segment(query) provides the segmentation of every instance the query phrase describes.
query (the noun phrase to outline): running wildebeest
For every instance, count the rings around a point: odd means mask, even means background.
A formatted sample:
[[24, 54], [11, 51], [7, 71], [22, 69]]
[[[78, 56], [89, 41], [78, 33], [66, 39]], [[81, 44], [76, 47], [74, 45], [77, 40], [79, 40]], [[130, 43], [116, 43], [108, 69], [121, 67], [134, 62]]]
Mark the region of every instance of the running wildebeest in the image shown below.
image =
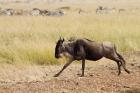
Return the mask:
[[125, 62], [124, 58], [118, 53], [117, 53], [115, 45], [110, 42], [105, 41], [107, 42], [97, 43], [97, 42], [86, 39], [78, 39], [68, 42], [70, 41], [65, 41], [64, 38], [60, 38], [57, 42], [55, 49], [55, 57], [57, 58], [61, 58], [63, 54], [64, 56], [69, 58], [69, 60], [58, 73], [54, 75], [56, 77], [60, 75], [63, 70], [67, 67], [75, 60], [82, 60], [82, 72], [81, 76], [84, 76], [85, 62], [85, 60], [89, 60], [96, 61], [102, 58], [103, 57], [110, 59], [116, 62], [118, 67], [118, 75], [120, 75], [121, 71], [121, 65], [127, 73], [130, 73], [130, 71], [126, 69]]

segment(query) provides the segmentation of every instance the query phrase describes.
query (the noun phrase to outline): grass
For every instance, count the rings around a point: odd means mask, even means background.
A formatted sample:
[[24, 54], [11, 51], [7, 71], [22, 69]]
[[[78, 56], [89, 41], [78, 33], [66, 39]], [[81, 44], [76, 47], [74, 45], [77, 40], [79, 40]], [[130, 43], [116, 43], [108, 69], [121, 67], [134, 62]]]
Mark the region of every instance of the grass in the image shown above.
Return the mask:
[[98, 15], [94, 13], [92, 13], [81, 15], [77, 14], [74, 10], [69, 12], [71, 12], [72, 13], [68, 13], [64, 16], [62, 17], [58, 17], [36, 16], [0, 16], [0, 62], [3, 63], [18, 64], [22, 63], [29, 64], [55, 64], [60, 62], [54, 58], [54, 53], [55, 43], [61, 35], [67, 39], [71, 37], [86, 38], [100, 42], [105, 41], [110, 41], [116, 44], [117, 47], [119, 51], [123, 52], [130, 51], [139, 51], [140, 49], [140, 26], [139, 28], [140, 23], [140, 19], [139, 14], [116, 14]]

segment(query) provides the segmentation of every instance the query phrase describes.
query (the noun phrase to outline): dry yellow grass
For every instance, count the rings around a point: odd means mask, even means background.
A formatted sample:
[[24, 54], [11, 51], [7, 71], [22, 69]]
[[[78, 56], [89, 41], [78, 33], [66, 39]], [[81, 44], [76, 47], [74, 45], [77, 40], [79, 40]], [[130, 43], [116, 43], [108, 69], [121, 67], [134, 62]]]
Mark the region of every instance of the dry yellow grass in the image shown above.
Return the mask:
[[[118, 48], [118, 50], [123, 52], [126, 51], [139, 51], [140, 49], [140, 29], [139, 24], [140, 26], [140, 20], [139, 13], [135, 13], [133, 14], [126, 12], [128, 13], [118, 14], [119, 13], [111, 14], [105, 14], [101, 15], [99, 14], [95, 14], [95, 8], [99, 5], [109, 6], [107, 5], [109, 4], [105, 1], [101, 3], [93, 2], [94, 6], [91, 4], [85, 4], [85, 7], [82, 7], [83, 4], [76, 6], [77, 5], [67, 4], [62, 4], [54, 6], [52, 5], [39, 4], [35, 5], [22, 4], [16, 5], [18, 4], [3, 4], [2, 7], [20, 8], [30, 9], [34, 7], [45, 8], [49, 7], [50, 8], [54, 9], [61, 6], [70, 6], [71, 10], [67, 12], [65, 16], [59, 17], [36, 16], [0, 16], [0, 61], [6, 63], [4, 62], [11, 63], [26, 63], [49, 64], [53, 64], [57, 62], [55, 58], [54, 57], [54, 53], [55, 43], [60, 36], [62, 36], [66, 38], [74, 37], [83, 38], [89, 38], [89, 39], [101, 42], [103, 41], [107, 41], [107, 40], [112, 42], [115, 43]], [[121, 8], [136, 8], [138, 7], [137, 3], [139, 3], [138, 1], [133, 3], [129, 1], [127, 6], [123, 1], [122, 5], [121, 3], [112, 3], [111, 7]], [[77, 12], [78, 7], [83, 9], [88, 12], [81, 15], [80, 16]], [[31, 6], [29, 7], [27, 8], [27, 6]], [[120, 4], [120, 6], [116, 6], [119, 5]]]

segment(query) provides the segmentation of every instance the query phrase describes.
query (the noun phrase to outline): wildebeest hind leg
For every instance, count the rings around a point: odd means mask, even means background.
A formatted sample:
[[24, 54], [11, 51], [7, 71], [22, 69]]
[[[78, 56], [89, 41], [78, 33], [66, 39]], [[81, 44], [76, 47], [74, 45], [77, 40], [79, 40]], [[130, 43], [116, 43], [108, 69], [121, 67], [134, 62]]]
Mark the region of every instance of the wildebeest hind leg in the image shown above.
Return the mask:
[[118, 61], [116, 61], [118, 68], [118, 75], [120, 75], [121, 71], [121, 63]]
[[122, 64], [120, 59], [118, 59], [120, 58], [116, 56], [118, 55], [112, 55], [105, 57], [109, 59], [110, 59], [116, 62], [118, 67], [118, 75], [120, 75], [121, 71], [121, 64]]
[[118, 53], [117, 54], [121, 61], [122, 65], [122, 66], [127, 73], [129, 74], [131, 72], [127, 69], [126, 68], [126, 63], [123, 57]]

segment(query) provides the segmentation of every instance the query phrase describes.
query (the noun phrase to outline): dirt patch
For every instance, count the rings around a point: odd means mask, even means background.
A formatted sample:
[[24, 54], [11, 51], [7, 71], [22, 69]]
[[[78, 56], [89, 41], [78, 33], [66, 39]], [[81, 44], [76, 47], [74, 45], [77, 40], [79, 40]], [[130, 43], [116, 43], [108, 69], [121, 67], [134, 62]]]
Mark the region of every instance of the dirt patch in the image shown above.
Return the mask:
[[74, 63], [67, 68], [59, 77], [56, 78], [52, 76], [59, 71], [62, 67], [64, 65], [52, 66], [36, 66], [38, 65], [31, 66], [9, 65], [7, 64], [1, 65], [0, 70], [0, 93], [51, 93], [140, 93], [140, 60], [138, 55], [133, 54], [134, 57], [126, 57], [127, 59], [127, 67], [131, 72], [131, 74], [127, 74], [122, 68], [122, 72], [120, 76], [117, 75], [117, 67], [116, 63], [110, 60], [104, 59], [101, 60], [97, 62], [87, 62], [86, 65], [85, 73], [85, 77], [78, 77], [81, 72], [81, 64], [77, 63], [78, 64]]

